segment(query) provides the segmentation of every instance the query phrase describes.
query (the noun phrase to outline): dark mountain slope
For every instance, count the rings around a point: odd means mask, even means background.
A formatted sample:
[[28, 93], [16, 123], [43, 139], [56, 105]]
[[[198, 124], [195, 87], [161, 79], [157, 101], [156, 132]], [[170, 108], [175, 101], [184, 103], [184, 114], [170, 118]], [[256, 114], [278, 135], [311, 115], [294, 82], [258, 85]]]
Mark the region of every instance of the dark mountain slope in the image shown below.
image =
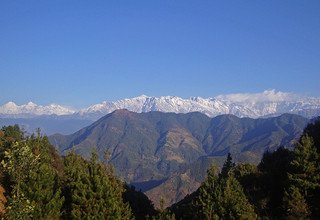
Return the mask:
[[127, 182], [135, 184], [143, 189], [148, 189], [147, 195], [156, 202], [155, 198], [159, 199], [157, 194], [166, 192], [167, 204], [175, 202], [194, 190], [204, 178], [208, 166], [213, 161], [218, 165], [222, 164], [227, 153], [231, 152], [235, 160], [257, 163], [265, 150], [273, 150], [282, 145], [289, 147], [292, 141], [301, 134], [308, 120], [300, 116], [287, 114], [278, 117], [263, 119], [239, 118], [232, 115], [222, 115], [211, 119], [202, 113], [192, 113], [182, 114], [155, 112], [136, 113], [125, 110], [117, 110], [73, 134], [65, 136], [61, 135], [52, 135], [49, 140], [64, 154], [73, 148], [77, 152], [87, 158], [90, 154], [91, 148], [96, 147], [102, 161], [107, 150], [111, 155], [110, 162], [115, 166], [118, 173]]

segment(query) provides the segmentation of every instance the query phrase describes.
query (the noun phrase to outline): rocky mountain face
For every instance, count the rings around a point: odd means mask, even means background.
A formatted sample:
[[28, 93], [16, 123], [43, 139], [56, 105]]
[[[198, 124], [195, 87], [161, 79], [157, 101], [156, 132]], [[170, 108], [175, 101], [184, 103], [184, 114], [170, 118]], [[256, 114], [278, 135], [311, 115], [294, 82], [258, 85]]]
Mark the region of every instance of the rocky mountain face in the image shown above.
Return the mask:
[[286, 114], [276, 117], [255, 119], [238, 117], [233, 115], [222, 115], [212, 118], [198, 112], [183, 114], [155, 112], [137, 113], [126, 110], [116, 110], [88, 126], [70, 135], [63, 135], [57, 134], [49, 137], [51, 143], [55, 146], [64, 154], [72, 149], [85, 157], [89, 157], [92, 149], [96, 148], [102, 161], [107, 151], [111, 156], [109, 162], [115, 166], [117, 172], [125, 181], [134, 185], [146, 193], [157, 206], [160, 200], [159, 195], [163, 195], [167, 205], [171, 204], [180, 200], [186, 195], [194, 191], [204, 179], [208, 167], [213, 162], [220, 166], [225, 159], [226, 154], [230, 152], [236, 161], [258, 163], [266, 150], [275, 150], [281, 145], [289, 147], [293, 145], [293, 140], [298, 137], [309, 120], [298, 115]]

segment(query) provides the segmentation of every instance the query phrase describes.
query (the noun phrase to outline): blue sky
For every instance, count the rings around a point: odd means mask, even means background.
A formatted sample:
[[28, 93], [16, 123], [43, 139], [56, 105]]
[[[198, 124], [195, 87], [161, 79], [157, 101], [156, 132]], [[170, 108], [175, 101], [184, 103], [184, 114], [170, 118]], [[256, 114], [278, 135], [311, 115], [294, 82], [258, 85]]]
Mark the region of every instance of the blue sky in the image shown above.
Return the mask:
[[0, 5], [0, 65], [1, 87], [0, 104], [11, 101], [21, 104], [30, 100], [39, 104], [57, 103], [78, 108], [106, 100], [113, 100], [145, 94], [153, 96], [172, 95], [184, 97], [195, 96], [210, 97], [221, 94], [244, 92], [260, 92], [267, 89], [272, 89], [320, 97], [320, 1], [316, 0], [300, 1], [289, 0], [277, 1], [177, 1], [171, 0], [147, 1], [97, 1], [64, 0], [44, 1], [27, 1], [1, 0]]

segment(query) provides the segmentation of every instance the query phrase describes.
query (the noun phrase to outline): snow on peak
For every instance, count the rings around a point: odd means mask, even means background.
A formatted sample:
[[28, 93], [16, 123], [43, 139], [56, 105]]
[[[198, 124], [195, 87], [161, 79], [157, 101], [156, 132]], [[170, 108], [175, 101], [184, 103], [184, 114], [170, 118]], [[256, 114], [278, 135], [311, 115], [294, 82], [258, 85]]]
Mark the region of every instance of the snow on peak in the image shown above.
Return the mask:
[[13, 107], [15, 108], [18, 106], [13, 102], [11, 101], [3, 105], [6, 107], [11, 108]]
[[220, 95], [211, 98], [193, 97], [186, 99], [175, 96], [163, 96], [157, 97], [144, 95], [115, 101], [105, 101], [88, 107], [76, 112], [69, 108], [54, 104], [43, 106], [30, 102], [24, 105], [16, 105], [13, 101], [0, 106], [0, 115], [17, 115], [21, 114], [38, 115], [70, 115], [76, 113], [75, 116], [79, 117], [88, 117], [93, 119], [97, 119], [117, 109], [126, 109], [135, 112], [143, 112], [156, 111], [181, 113], [194, 112], [196, 111], [201, 112], [211, 117], [222, 114], [233, 114], [242, 117], [250, 117], [254, 118], [285, 113], [292, 113], [301, 114], [308, 117], [315, 116], [320, 114], [320, 98], [299, 96], [295, 94], [273, 90], [267, 90], [260, 93], [239, 93]]
[[26, 104], [22, 105], [17, 105], [13, 102], [9, 102], [1, 106], [0, 107], [0, 114], [3, 115], [64, 115], [73, 114], [75, 111], [66, 107], [64, 107], [60, 105], [55, 104], [51, 104], [46, 106], [38, 105], [30, 101]]
[[90, 114], [99, 115], [107, 114], [117, 109], [127, 109], [131, 111], [138, 112], [158, 111], [169, 112], [184, 113], [198, 111], [206, 114], [211, 117], [222, 114], [233, 114], [242, 117], [251, 117], [255, 118], [269, 115], [287, 113], [299, 113], [300, 111], [313, 109], [320, 109], [320, 99], [300, 96], [295, 94], [273, 90], [266, 90], [260, 93], [240, 93], [221, 95], [212, 98], [192, 97], [185, 99], [175, 96], [165, 96], [155, 97], [143, 95], [137, 97], [124, 99], [113, 102], [105, 101], [99, 104], [94, 105], [79, 111], [80, 115]]

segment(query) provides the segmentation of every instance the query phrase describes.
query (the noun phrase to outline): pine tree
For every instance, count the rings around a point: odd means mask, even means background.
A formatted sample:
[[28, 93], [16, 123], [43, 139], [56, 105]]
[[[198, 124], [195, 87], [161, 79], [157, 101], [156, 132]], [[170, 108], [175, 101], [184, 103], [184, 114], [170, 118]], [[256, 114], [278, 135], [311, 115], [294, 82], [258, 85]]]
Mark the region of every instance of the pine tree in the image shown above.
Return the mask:
[[317, 117], [314, 121], [313, 123], [309, 123], [305, 129], [304, 130], [303, 134], [301, 138], [302, 140], [302, 137], [307, 136], [312, 137], [314, 144], [317, 149], [318, 153], [320, 153], [320, 117]]
[[32, 175], [26, 183], [24, 183], [24, 191], [26, 192], [26, 196], [31, 200], [34, 206], [33, 217], [36, 219], [57, 219], [60, 217], [60, 213], [64, 199], [61, 194], [61, 191], [57, 184], [57, 176], [52, 168], [47, 164], [40, 164], [36, 172]]
[[227, 178], [220, 179], [219, 186], [220, 190], [218, 191], [219, 193], [217, 201], [219, 209], [218, 214], [221, 219], [253, 219], [257, 218], [257, 217], [252, 206], [249, 202], [244, 193], [242, 187], [231, 171]]
[[157, 213], [152, 202], [145, 194], [140, 191], [136, 191], [135, 187], [126, 185], [125, 187], [125, 191], [123, 194], [123, 198], [125, 202], [127, 202], [130, 206], [134, 215], [135, 219], [145, 219], [147, 215], [148, 216], [151, 217], [156, 215]]
[[193, 213], [200, 219], [218, 219], [217, 210], [217, 205], [216, 201], [217, 195], [216, 196], [217, 190], [217, 182], [216, 169], [214, 165], [212, 165], [208, 170], [206, 180], [204, 181], [199, 189], [199, 194], [198, 196], [193, 203], [193, 208], [194, 212]]
[[104, 164], [98, 162], [96, 153], [93, 153], [89, 162], [84, 161], [80, 156], [75, 155], [72, 151], [65, 159], [66, 173], [66, 195], [67, 195], [65, 207], [69, 213], [69, 218], [76, 219], [131, 219], [132, 217], [131, 211], [129, 206], [123, 202], [122, 197], [124, 190], [123, 185]]
[[308, 206], [304, 197], [300, 192], [298, 188], [294, 186], [291, 186], [288, 191], [288, 192], [285, 193], [284, 202], [287, 209], [287, 217], [290, 219], [307, 219], [310, 213], [309, 214], [309, 210]]
[[289, 182], [287, 173], [289, 172], [291, 166], [290, 164], [293, 158], [293, 152], [280, 146], [276, 151], [272, 152], [268, 152], [264, 153], [263, 157], [258, 167], [261, 174], [258, 188], [260, 188], [259, 192], [262, 196], [261, 201], [265, 203], [265, 207], [259, 207], [258, 210], [265, 213], [268, 216], [272, 218], [284, 218], [286, 215], [286, 210], [283, 204], [283, 199], [286, 189], [288, 188]]
[[301, 138], [301, 142], [297, 144], [294, 150], [294, 157], [291, 163], [292, 167], [292, 171], [288, 175], [292, 186], [297, 187], [304, 197], [310, 209], [312, 215], [316, 218], [320, 217], [319, 203], [320, 183], [320, 158], [316, 148], [313, 142], [312, 138], [307, 135]]
[[249, 219], [255, 219], [256, 215], [252, 206], [249, 202], [244, 193], [242, 187], [239, 182], [235, 177], [234, 172], [234, 167], [235, 165], [232, 161], [231, 155], [229, 154], [221, 172], [217, 178], [214, 166], [211, 167], [208, 171], [208, 175], [206, 179], [201, 186], [199, 190], [199, 194], [193, 203], [193, 209], [199, 219], [238, 219], [242, 218]]
[[57, 181], [57, 176], [56, 172], [50, 163], [51, 159], [50, 150], [52, 147], [45, 137], [41, 137], [40, 132], [36, 138], [33, 134], [31, 137], [24, 137], [23, 132], [16, 126], [2, 128], [3, 133], [1, 142], [2, 158], [2, 165], [4, 168], [5, 181], [8, 191], [7, 214], [9, 218], [14, 219], [18, 218], [25, 219], [29, 218], [42, 219], [58, 219], [60, 215], [60, 211], [63, 201]]
[[230, 153], [228, 153], [227, 158], [222, 168], [220, 175], [223, 177], [227, 177], [229, 172], [235, 167], [235, 163], [233, 161], [232, 163], [232, 158]]
[[160, 203], [160, 208], [159, 213], [151, 218], [153, 220], [175, 220], [175, 215], [169, 210], [165, 208], [164, 207], [164, 202], [163, 198], [161, 198]]
[[31, 174], [28, 179], [23, 185], [26, 196], [34, 203], [34, 208], [33, 217], [37, 219], [57, 219], [60, 217], [60, 213], [64, 199], [61, 194], [61, 190], [58, 181], [58, 177], [57, 172], [51, 164], [52, 157], [51, 150], [52, 146], [48, 142], [47, 138], [40, 135], [40, 131], [39, 130], [36, 137], [33, 135], [29, 138], [27, 140], [29, 146], [32, 146], [32, 150], [35, 155], [39, 158], [38, 165], [35, 169]]

